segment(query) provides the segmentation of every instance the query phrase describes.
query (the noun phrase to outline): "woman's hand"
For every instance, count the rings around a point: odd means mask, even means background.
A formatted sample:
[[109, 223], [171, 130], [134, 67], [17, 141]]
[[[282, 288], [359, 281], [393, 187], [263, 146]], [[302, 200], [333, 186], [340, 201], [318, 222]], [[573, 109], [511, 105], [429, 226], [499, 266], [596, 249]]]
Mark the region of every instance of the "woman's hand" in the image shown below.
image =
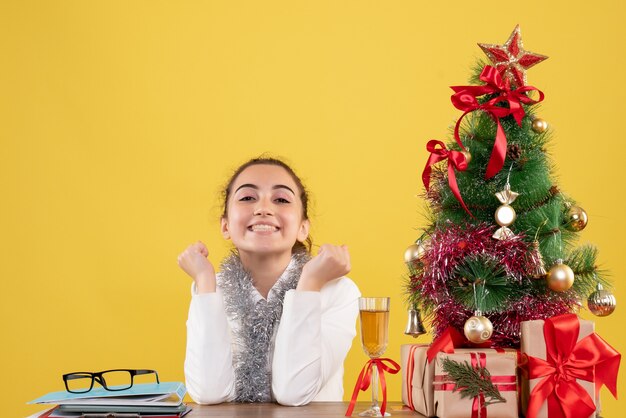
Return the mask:
[[337, 246], [325, 244], [321, 246], [317, 255], [307, 262], [303, 268], [300, 280], [296, 289], [302, 291], [319, 291], [328, 282], [346, 275], [351, 269], [349, 252], [346, 245]]
[[215, 270], [208, 258], [208, 250], [204, 243], [200, 241], [191, 245], [178, 256], [178, 264], [189, 276], [193, 278], [196, 284], [197, 293], [207, 293], [216, 291], [216, 285]]

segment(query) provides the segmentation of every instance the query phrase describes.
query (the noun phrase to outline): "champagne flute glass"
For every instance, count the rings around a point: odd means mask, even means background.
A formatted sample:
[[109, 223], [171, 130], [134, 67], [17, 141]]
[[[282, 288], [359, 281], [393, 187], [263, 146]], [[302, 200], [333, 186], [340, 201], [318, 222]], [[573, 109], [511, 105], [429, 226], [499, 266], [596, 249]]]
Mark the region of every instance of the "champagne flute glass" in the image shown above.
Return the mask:
[[[387, 348], [388, 340], [388, 328], [390, 297], [365, 297], [359, 299], [359, 303], [361, 330], [361, 340], [364, 351], [371, 359], [380, 357]], [[378, 401], [378, 370], [374, 365], [371, 375], [372, 401], [372, 406], [367, 410], [360, 413], [359, 416], [367, 416], [382, 417]], [[385, 416], [390, 416], [390, 413], [385, 412]]]

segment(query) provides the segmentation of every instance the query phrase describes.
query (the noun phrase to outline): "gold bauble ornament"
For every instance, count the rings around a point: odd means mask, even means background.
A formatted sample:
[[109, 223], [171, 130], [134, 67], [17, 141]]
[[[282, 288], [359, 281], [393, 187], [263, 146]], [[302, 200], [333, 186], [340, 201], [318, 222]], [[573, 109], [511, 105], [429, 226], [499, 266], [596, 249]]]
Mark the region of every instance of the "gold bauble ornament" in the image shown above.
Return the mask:
[[470, 154], [469, 150], [464, 150], [460, 152], [462, 153], [461, 154], [465, 156], [467, 164], [469, 165], [471, 161], [472, 157], [471, 152]]
[[537, 133], [542, 133], [546, 131], [548, 127], [548, 123], [544, 120], [540, 118], [535, 118], [532, 122], [532, 130]]
[[595, 315], [600, 317], [607, 316], [613, 313], [616, 307], [616, 299], [614, 295], [608, 290], [604, 290], [602, 285], [598, 282], [596, 289], [588, 298], [587, 302], [589, 310]]
[[474, 315], [467, 320], [464, 325], [464, 336], [470, 341], [477, 344], [486, 342], [490, 339], [493, 332], [493, 325], [489, 319], [482, 315], [481, 311], [476, 311]]
[[557, 259], [555, 263], [550, 269], [546, 275], [546, 280], [548, 285], [551, 290], [558, 292], [563, 292], [569, 289], [573, 285], [575, 277], [574, 273], [570, 267], [563, 263], [563, 260]]
[[422, 257], [426, 250], [424, 241], [418, 240], [417, 242], [409, 246], [405, 251], [404, 255], [404, 259], [406, 263], [410, 263], [417, 260]]
[[566, 227], [568, 230], [577, 232], [583, 230], [586, 226], [588, 222], [588, 217], [584, 209], [578, 206], [570, 206], [567, 211], [567, 222]]

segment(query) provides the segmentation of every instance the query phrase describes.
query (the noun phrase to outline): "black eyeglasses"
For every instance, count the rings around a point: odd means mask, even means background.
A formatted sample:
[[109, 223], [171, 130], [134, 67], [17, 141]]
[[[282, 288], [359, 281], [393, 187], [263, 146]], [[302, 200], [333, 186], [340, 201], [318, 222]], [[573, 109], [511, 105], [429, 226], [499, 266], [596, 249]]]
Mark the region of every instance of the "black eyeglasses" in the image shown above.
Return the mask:
[[64, 374], [63, 378], [67, 391], [71, 393], [85, 393], [91, 391], [93, 387], [94, 381], [101, 385], [105, 390], [112, 391], [119, 391], [127, 389], [133, 386], [135, 376], [140, 375], [155, 374], [157, 383], [160, 383], [157, 371], [153, 370], [141, 369], [137, 370], [131, 369], [113, 369], [99, 372], [76, 372]]

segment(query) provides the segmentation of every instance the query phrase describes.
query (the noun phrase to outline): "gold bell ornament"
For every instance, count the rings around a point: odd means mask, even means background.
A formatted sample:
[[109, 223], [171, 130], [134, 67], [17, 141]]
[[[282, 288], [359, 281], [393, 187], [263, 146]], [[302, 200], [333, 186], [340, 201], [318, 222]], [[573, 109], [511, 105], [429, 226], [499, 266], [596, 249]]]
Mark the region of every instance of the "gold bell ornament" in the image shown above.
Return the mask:
[[464, 336], [470, 341], [478, 344], [486, 342], [491, 338], [493, 331], [493, 325], [487, 317], [483, 316], [481, 310], [476, 310], [473, 316], [466, 321], [464, 325]]
[[602, 285], [598, 282], [596, 289], [588, 298], [587, 302], [589, 310], [595, 315], [600, 317], [607, 316], [613, 313], [616, 307], [616, 299], [614, 295], [608, 290], [604, 290]]
[[540, 279], [545, 277], [547, 273], [542, 255], [540, 251], [540, 246], [538, 240], [535, 239], [532, 244], [533, 248], [532, 251], [533, 251], [532, 255], [534, 263], [532, 270], [530, 274], [533, 279]]
[[408, 310], [408, 320], [406, 328], [404, 333], [407, 335], [411, 335], [415, 338], [426, 333], [426, 329], [423, 325], [422, 320], [420, 315], [420, 311], [415, 304]]
[[508, 179], [504, 190], [495, 194], [502, 205], [498, 207], [495, 213], [495, 219], [500, 228], [495, 231], [492, 237], [500, 240], [504, 240], [514, 235], [512, 231], [507, 227], [515, 221], [516, 217], [516, 212], [510, 205], [519, 195], [518, 193], [511, 191], [510, 185]]

